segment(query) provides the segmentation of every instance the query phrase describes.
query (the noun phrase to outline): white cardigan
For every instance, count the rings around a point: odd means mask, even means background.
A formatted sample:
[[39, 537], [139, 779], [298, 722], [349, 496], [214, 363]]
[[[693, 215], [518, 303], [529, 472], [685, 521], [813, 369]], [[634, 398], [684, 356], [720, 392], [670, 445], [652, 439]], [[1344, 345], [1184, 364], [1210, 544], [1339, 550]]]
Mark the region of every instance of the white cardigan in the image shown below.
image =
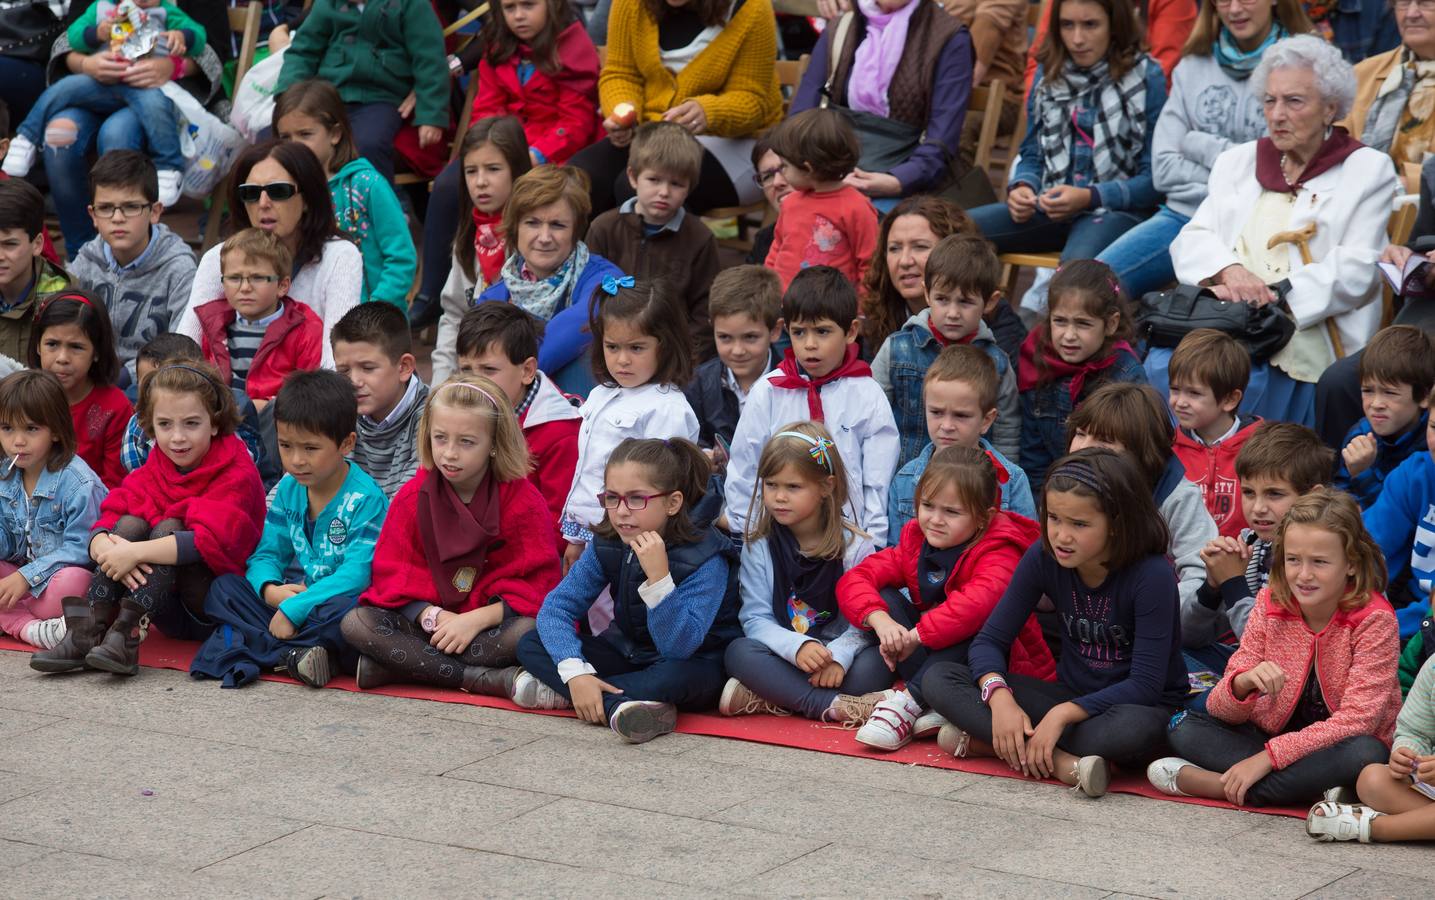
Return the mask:
[[456, 345], [459, 325], [463, 317], [471, 306], [476, 287], [475, 282], [466, 277], [456, 256], [452, 260], [450, 272], [440, 294], [441, 316], [438, 323], [436, 343], [431, 357], [432, 367], [432, 383], [437, 385], [458, 370]]
[[[1399, 184], [1390, 156], [1370, 148], [1360, 148], [1340, 165], [1311, 179], [1300, 188], [1288, 224], [1294, 230], [1314, 221], [1317, 230], [1309, 245], [1313, 263], [1304, 266], [1297, 246], [1288, 245], [1291, 290], [1286, 299], [1298, 329], [1310, 329], [1333, 316], [1347, 355], [1361, 349], [1379, 328], [1381, 315], [1379, 274], [1376, 263], [1387, 240], [1387, 225]], [[1231, 148], [1217, 157], [1211, 172], [1208, 195], [1171, 245], [1170, 252], [1176, 278], [1182, 284], [1199, 285], [1229, 265], [1240, 263], [1234, 249], [1263, 189], [1256, 179], [1256, 145], [1254, 141]]]
[[[333, 238], [325, 243], [320, 261], [303, 266], [291, 282], [288, 296], [309, 306], [323, 322], [323, 341], [321, 367], [332, 369], [334, 365], [330, 334], [333, 325], [351, 309], [359, 304], [363, 285], [363, 261], [359, 249], [347, 239]], [[189, 299], [176, 331], [197, 341], [201, 342], [201, 328], [196, 312], [197, 307], [213, 300], [225, 298], [220, 269], [221, 242], [203, 255], [198, 265]]]

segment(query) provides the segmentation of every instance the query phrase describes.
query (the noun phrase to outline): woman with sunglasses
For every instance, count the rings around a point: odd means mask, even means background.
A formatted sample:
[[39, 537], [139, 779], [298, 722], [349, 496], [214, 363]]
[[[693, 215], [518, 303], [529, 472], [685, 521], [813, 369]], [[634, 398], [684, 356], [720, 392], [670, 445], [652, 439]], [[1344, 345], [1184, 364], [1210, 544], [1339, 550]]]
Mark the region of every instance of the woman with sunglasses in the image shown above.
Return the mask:
[[[334, 323], [360, 302], [363, 284], [363, 260], [358, 248], [336, 231], [332, 198], [324, 170], [310, 149], [299, 143], [272, 140], [247, 148], [234, 164], [229, 199], [232, 231], [255, 227], [274, 233], [290, 252], [294, 260], [289, 296], [308, 305], [323, 322], [322, 367], [334, 367], [329, 333]], [[221, 245], [216, 244], [200, 260], [187, 306], [175, 330], [199, 342], [202, 334], [196, 308], [223, 293], [220, 261]]]

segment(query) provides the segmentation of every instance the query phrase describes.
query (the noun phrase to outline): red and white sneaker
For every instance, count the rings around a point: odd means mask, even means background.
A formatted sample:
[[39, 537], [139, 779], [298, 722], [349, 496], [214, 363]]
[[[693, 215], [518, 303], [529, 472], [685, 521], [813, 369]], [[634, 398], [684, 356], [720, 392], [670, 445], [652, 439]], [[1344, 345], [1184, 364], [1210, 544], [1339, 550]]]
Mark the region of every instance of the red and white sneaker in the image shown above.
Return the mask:
[[885, 699], [877, 703], [866, 723], [858, 730], [855, 737], [858, 742], [878, 750], [893, 751], [905, 746], [913, 739], [915, 722], [923, 711], [905, 691], [887, 690]]

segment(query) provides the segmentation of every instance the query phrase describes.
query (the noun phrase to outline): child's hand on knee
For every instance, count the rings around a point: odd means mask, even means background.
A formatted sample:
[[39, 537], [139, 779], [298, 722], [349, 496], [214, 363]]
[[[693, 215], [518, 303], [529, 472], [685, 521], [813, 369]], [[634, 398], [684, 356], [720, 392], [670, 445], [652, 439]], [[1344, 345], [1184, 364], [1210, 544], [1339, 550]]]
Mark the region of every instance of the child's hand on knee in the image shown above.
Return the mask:
[[269, 630], [271, 635], [280, 640], [291, 640], [296, 636], [297, 631], [290, 619], [283, 612], [277, 611], [270, 621]]
[[271, 608], [278, 609], [282, 602], [306, 590], [305, 585], [295, 584], [269, 584], [264, 587], [261, 600]]
[[878, 640], [882, 657], [890, 669], [895, 671], [897, 663], [906, 658], [910, 651], [905, 649], [908, 630], [899, 624], [885, 611], [880, 610], [870, 614], [867, 619], [867, 624], [874, 632]]
[[816, 687], [827, 689], [835, 689], [840, 687], [845, 677], [845, 669], [838, 663], [832, 660], [809, 677], [809, 683]]
[[1414, 773], [1417, 779], [1424, 783], [1431, 784], [1435, 784], [1435, 755], [1416, 757], [1416, 762]]
[[593, 724], [606, 725], [607, 721], [602, 695], [606, 693], [622, 693], [619, 689], [593, 675], [586, 674], [575, 677], [567, 683], [574, 709], [580, 719]]
[[18, 570], [0, 580], [0, 609], [8, 610], [14, 607], [19, 600], [29, 592], [30, 586], [24, 575]]
[[796, 655], [795, 662], [800, 671], [812, 676], [832, 661], [831, 652], [817, 640], [808, 640], [801, 646]]

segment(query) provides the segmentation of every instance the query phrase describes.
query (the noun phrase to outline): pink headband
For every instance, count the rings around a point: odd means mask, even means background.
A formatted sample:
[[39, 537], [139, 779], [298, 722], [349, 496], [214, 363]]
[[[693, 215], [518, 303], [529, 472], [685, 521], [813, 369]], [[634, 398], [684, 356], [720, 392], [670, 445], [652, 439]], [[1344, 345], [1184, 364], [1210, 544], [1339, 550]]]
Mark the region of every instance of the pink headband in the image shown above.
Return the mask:
[[467, 388], [478, 393], [490, 402], [497, 411], [502, 409], [491, 394], [485, 390], [475, 385], [465, 382], [457, 381], [447, 383], [439, 387], [439, 392], [446, 389], [460, 387]]

